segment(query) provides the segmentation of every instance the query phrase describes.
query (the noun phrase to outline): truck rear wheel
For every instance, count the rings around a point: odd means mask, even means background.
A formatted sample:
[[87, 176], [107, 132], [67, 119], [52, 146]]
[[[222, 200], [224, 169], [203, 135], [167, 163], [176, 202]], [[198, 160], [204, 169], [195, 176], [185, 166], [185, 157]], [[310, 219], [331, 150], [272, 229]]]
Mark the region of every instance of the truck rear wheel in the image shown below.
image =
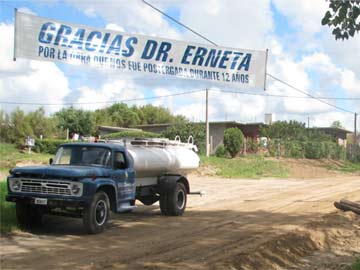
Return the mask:
[[88, 233], [95, 234], [99, 233], [103, 231], [106, 225], [109, 218], [110, 210], [110, 205], [108, 195], [102, 191], [98, 191], [94, 196], [89, 206], [84, 209], [83, 218], [83, 224], [86, 232]]
[[167, 193], [163, 194], [161, 194], [160, 199], [160, 208], [163, 215], [174, 216], [179, 216], [183, 214], [185, 210], [186, 206], [187, 198], [187, 194], [186, 189], [183, 183], [177, 182], [174, 189]]
[[20, 225], [26, 227], [32, 227], [40, 225], [43, 215], [44, 211], [42, 210], [40, 206], [30, 204], [23, 202], [20, 201], [16, 202], [16, 213], [17, 219]]

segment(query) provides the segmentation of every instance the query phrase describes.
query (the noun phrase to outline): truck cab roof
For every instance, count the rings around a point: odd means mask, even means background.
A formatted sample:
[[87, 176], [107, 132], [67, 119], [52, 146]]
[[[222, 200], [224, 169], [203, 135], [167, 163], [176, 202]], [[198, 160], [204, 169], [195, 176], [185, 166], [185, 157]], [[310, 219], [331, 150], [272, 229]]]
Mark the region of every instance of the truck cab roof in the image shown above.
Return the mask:
[[70, 146], [90, 147], [102, 147], [110, 149], [116, 151], [125, 151], [125, 147], [122, 146], [118, 144], [108, 143], [101, 143], [103, 142], [98, 143], [80, 142], [81, 143], [75, 142], [73, 143], [65, 143], [60, 145], [60, 147], [65, 146], [65, 147]]

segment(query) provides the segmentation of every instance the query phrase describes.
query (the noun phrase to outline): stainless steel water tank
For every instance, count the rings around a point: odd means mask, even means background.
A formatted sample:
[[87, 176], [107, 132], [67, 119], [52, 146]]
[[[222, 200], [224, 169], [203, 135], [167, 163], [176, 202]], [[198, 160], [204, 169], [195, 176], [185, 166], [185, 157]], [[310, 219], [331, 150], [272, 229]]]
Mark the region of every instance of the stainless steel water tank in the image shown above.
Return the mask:
[[136, 177], [156, 177], [168, 173], [185, 175], [190, 172], [198, 168], [200, 163], [200, 160], [197, 154], [192, 150], [187, 147], [178, 145], [156, 146], [128, 145], [127, 149], [130, 155], [133, 160], [136, 173]]

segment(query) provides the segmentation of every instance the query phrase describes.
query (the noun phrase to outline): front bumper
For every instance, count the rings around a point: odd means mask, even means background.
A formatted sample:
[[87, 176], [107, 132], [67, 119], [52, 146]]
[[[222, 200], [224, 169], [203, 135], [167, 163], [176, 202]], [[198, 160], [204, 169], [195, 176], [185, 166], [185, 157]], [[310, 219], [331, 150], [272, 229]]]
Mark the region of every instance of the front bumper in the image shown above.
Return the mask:
[[41, 196], [33, 196], [25, 195], [11, 194], [6, 196], [6, 201], [11, 202], [19, 202], [19, 201], [31, 204], [35, 204], [35, 198], [46, 198], [47, 200], [47, 206], [51, 208], [66, 207], [76, 207], [81, 208], [85, 207], [90, 204], [90, 200], [82, 197], [78, 198], [56, 198], [50, 197], [52, 198]]

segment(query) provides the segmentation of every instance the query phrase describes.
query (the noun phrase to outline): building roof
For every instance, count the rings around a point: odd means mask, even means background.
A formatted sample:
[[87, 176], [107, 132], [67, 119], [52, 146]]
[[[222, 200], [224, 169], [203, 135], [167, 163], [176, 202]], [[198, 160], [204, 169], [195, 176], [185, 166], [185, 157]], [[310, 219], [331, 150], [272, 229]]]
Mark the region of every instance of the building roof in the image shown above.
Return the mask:
[[347, 134], [352, 132], [341, 128], [335, 127], [314, 127], [309, 129], [314, 130], [318, 130], [323, 132], [327, 134], [330, 134], [343, 139], [346, 139]]

